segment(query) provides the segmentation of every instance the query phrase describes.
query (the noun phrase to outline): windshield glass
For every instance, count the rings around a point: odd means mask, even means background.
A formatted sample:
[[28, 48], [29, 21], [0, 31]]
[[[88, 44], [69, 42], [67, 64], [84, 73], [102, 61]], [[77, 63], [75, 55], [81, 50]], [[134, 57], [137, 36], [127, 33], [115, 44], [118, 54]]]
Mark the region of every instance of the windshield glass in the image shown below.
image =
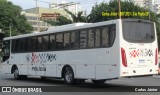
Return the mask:
[[3, 50], [2, 48], [3, 52], [3, 56], [9, 56], [10, 54], [10, 41], [4, 41], [3, 44]]
[[153, 22], [145, 22], [138, 20], [136, 21], [123, 21], [123, 36], [126, 41], [138, 43], [146, 43], [153, 42], [155, 39], [154, 24]]

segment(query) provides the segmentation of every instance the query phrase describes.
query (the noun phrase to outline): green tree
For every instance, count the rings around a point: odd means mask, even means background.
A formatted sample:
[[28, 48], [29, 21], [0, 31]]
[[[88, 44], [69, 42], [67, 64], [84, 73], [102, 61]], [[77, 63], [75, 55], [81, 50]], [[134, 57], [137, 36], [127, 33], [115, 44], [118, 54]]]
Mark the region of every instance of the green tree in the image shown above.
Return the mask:
[[71, 15], [72, 19], [73, 19], [72, 22], [72, 23], [81, 22], [86, 22], [87, 21], [87, 17], [83, 16], [83, 11], [78, 12], [77, 15], [73, 14], [73, 13], [66, 9], [65, 10], [66, 12]]
[[[93, 6], [91, 12], [88, 16], [88, 22], [94, 22], [105, 21], [110, 20], [117, 19], [119, 18], [118, 14], [116, 15], [118, 16], [102, 16], [102, 13], [114, 13], [118, 13], [118, 1], [117, 0], [113, 0], [108, 3], [106, 2], [103, 2], [99, 4], [95, 4], [95, 6]], [[130, 14], [131, 13], [136, 12], [134, 13], [141, 12], [148, 12], [148, 10], [144, 8], [140, 7], [136, 5], [135, 6], [133, 2], [125, 1], [121, 1], [121, 12], [124, 12], [124, 16], [121, 17], [124, 18], [136, 18], [145, 19], [149, 19], [149, 17], [147, 16], [134, 16]], [[129, 16], [127, 16], [127, 11], [128, 13], [129, 11]], [[153, 12], [150, 13], [153, 14]]]
[[45, 21], [48, 23], [54, 26], [64, 25], [67, 24], [71, 24], [73, 22], [71, 20], [63, 16], [59, 16], [57, 20], [55, 21], [50, 21], [52, 20]]
[[156, 27], [157, 31], [158, 41], [159, 49], [160, 47], [160, 21], [159, 23], [160, 19], [160, 14], [159, 14], [155, 17], [157, 17], [156, 22]]
[[12, 4], [12, 2], [8, 2], [5, 0], [0, 0], [0, 30], [1, 28], [4, 32], [6, 36], [9, 36], [9, 28], [11, 25], [12, 29], [12, 36], [15, 35], [28, 33], [33, 30], [32, 26], [31, 26], [28, 24], [26, 19], [24, 15], [21, 15], [22, 9], [21, 7], [17, 6]]

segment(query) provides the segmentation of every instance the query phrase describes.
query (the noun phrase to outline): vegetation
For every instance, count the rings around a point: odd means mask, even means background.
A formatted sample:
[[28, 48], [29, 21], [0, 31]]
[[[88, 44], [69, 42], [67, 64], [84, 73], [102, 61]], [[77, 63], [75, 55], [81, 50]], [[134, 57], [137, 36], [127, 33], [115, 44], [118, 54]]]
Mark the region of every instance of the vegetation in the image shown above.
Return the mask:
[[71, 24], [73, 22], [71, 20], [63, 16], [59, 16], [57, 20], [55, 21], [50, 21], [52, 20], [45, 21], [48, 23], [52, 25], [52, 26], [56, 26], [68, 24]]
[[31, 25], [28, 24], [26, 19], [24, 15], [21, 15], [22, 10], [21, 7], [14, 5], [10, 2], [8, 2], [5, 0], [0, 0], [0, 29], [2, 29], [5, 35], [5, 36], [9, 36], [9, 32], [10, 28], [11, 25], [12, 32], [12, 36], [15, 35], [29, 33], [33, 29]]
[[72, 23], [81, 22], [86, 22], [87, 21], [87, 17], [83, 16], [83, 11], [77, 13], [76, 15], [69, 11], [70, 10], [65, 9], [66, 12], [71, 15], [72, 19], [73, 19], [72, 22]]
[[[117, 19], [119, 18], [118, 14], [117, 16], [102, 16], [103, 11], [105, 13], [118, 13], [118, 4], [117, 0], [113, 0], [108, 3], [106, 2], [103, 2], [99, 4], [95, 4], [95, 6], [93, 6], [91, 12], [88, 16], [88, 22], [94, 22], [105, 21], [110, 20]], [[146, 16], [134, 16], [130, 14], [130, 13], [135, 12], [135, 13], [140, 12], [148, 12], [148, 10], [135, 5], [134, 4], [133, 2], [123, 1], [121, 1], [121, 12], [124, 12], [124, 17], [122, 14], [122, 18], [136, 18], [147, 19], [150, 17]], [[127, 12], [129, 12], [129, 16], [127, 13]]]

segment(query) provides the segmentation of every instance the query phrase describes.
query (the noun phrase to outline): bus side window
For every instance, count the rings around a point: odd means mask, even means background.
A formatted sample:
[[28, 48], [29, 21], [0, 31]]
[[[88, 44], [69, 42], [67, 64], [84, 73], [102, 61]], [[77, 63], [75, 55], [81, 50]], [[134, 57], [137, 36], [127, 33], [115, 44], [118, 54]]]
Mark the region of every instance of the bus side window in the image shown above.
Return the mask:
[[56, 37], [56, 49], [59, 49], [57, 50], [62, 49], [63, 49], [63, 33], [59, 33], [61, 34], [57, 34]]
[[48, 44], [49, 36], [43, 36], [43, 49], [44, 51], [48, 50], [48, 46], [49, 48]]
[[16, 40], [17, 52], [21, 52], [21, 39], [18, 39]]
[[100, 33], [101, 33], [100, 29], [96, 29], [95, 32], [95, 47], [100, 47]]
[[95, 43], [94, 37], [95, 33], [93, 29], [90, 29], [88, 33], [88, 46], [89, 48], [94, 47], [94, 41]]
[[71, 32], [71, 38], [70, 45], [71, 43], [71, 48], [74, 48], [75, 42], [75, 32]]
[[75, 32], [71, 32], [71, 41], [70, 42], [72, 50], [74, 48], [78, 48], [79, 46], [79, 31]]
[[55, 39], [55, 35], [50, 35], [50, 45], [49, 43], [50, 47], [49, 45], [50, 49], [50, 50], [54, 50], [55, 48], [55, 41], [56, 43]]
[[109, 45], [109, 27], [106, 27], [106, 26], [102, 28], [102, 47], [108, 47]]
[[66, 49], [70, 47], [69, 43], [70, 41], [70, 33], [64, 33], [64, 49]]
[[87, 42], [87, 31], [85, 30], [86, 31], [81, 31], [80, 34], [80, 48], [86, 48]]
[[41, 36], [37, 38], [37, 51], [42, 51], [43, 50], [42, 37], [43, 36]]
[[26, 38], [23, 38], [21, 41], [22, 48], [22, 52], [25, 52], [26, 50]]
[[[37, 43], [36, 45], [37, 41], [37, 38], [36, 37], [32, 37], [31, 40], [31, 49], [34, 53], [36, 51], [36, 47]], [[42, 47], [41, 46], [41, 48], [42, 48]]]
[[116, 30], [115, 25], [111, 25], [110, 28], [110, 46], [112, 46], [114, 42], [116, 33]]
[[31, 50], [31, 40], [29, 36], [26, 40], [27, 40], [27, 47], [26, 48], [27, 52], [30, 52]]
[[16, 52], [16, 47], [17, 49], [16, 44], [16, 40], [12, 40], [12, 44], [11, 48], [12, 46], [11, 52], [14, 53]]

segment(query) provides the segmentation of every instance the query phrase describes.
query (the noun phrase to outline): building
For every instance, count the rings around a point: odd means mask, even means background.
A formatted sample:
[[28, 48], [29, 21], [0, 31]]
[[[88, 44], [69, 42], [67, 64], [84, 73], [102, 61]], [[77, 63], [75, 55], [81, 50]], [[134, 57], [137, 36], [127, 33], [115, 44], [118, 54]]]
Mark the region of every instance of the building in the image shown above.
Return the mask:
[[134, 4], [139, 6], [142, 7], [149, 9], [151, 11], [157, 13], [155, 14], [159, 14], [160, 12], [160, 2], [157, 0], [122, 0], [125, 1], [130, 1], [134, 3]]
[[133, 1], [135, 5], [137, 5], [141, 7], [145, 7], [145, 3], [144, 0], [131, 0]]
[[154, 7], [154, 11], [156, 14], [160, 14], [160, 3], [158, 2], [156, 3], [155, 3]]
[[47, 30], [50, 26], [48, 23], [41, 20], [38, 19], [40, 19], [38, 15], [37, 14], [29, 13], [24, 13], [24, 14], [26, 17], [29, 24], [32, 25], [33, 29], [33, 31], [37, 31], [42, 30], [40, 31]]
[[24, 10], [23, 14], [26, 16], [27, 20], [29, 23], [30, 24], [33, 26], [34, 31], [43, 31], [48, 29], [51, 25], [46, 22], [48, 20], [52, 20], [56, 21], [57, 19], [60, 15], [64, 16], [68, 18], [70, 18], [70, 15], [63, 9], [53, 9], [49, 8], [35, 7], [36, 8], [32, 8]]

